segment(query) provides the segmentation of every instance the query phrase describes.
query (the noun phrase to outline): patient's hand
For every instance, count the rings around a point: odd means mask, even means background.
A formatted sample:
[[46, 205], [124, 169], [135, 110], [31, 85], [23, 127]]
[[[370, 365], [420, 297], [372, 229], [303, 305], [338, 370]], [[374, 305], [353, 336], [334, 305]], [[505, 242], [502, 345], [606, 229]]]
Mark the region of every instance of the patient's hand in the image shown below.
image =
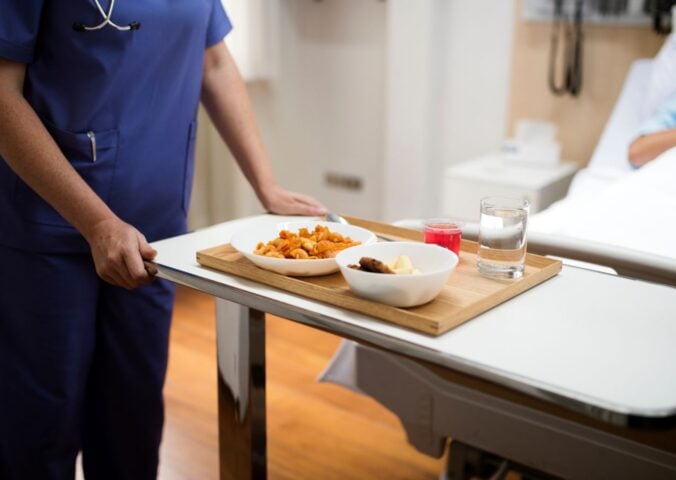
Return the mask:
[[670, 129], [641, 136], [632, 142], [629, 148], [629, 161], [634, 167], [639, 167], [649, 162], [667, 150], [676, 146], [676, 129]]

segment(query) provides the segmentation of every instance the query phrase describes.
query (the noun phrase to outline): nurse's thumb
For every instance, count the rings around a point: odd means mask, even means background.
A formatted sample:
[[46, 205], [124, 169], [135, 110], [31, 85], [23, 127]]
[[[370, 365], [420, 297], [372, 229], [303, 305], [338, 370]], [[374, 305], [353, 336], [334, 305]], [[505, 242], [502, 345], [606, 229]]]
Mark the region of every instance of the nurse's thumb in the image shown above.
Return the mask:
[[151, 260], [155, 258], [157, 251], [149, 245], [144, 235], [138, 232], [139, 251], [143, 259], [147, 260]]

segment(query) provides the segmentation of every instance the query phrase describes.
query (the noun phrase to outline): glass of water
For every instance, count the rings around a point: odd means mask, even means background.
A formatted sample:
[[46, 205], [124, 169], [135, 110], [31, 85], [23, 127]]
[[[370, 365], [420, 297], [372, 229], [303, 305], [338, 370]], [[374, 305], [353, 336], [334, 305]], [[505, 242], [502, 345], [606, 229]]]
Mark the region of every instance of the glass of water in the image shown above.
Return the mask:
[[488, 197], [481, 200], [480, 210], [479, 247], [477, 267], [480, 273], [491, 278], [516, 279], [523, 276], [526, 254], [526, 239], [527, 219], [530, 206], [528, 200], [503, 197]]

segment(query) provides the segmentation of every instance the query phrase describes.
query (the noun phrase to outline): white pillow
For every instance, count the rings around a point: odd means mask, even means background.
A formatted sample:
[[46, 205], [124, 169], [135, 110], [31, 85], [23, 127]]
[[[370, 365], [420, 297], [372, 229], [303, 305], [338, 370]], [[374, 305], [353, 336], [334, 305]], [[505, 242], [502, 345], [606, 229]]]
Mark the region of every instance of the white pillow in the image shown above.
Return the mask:
[[653, 62], [651, 76], [649, 81], [642, 113], [642, 121], [653, 115], [663, 102], [676, 93], [676, 32], [668, 36]]

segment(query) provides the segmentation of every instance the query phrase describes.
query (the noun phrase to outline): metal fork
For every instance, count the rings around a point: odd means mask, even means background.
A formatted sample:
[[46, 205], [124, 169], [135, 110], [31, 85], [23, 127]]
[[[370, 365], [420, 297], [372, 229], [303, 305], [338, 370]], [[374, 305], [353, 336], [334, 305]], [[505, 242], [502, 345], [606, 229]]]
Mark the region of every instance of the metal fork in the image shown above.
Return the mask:
[[331, 212], [329, 212], [325, 214], [325, 219], [326, 221], [348, 225], [349, 223], [346, 219], [341, 216], [338, 215]]

